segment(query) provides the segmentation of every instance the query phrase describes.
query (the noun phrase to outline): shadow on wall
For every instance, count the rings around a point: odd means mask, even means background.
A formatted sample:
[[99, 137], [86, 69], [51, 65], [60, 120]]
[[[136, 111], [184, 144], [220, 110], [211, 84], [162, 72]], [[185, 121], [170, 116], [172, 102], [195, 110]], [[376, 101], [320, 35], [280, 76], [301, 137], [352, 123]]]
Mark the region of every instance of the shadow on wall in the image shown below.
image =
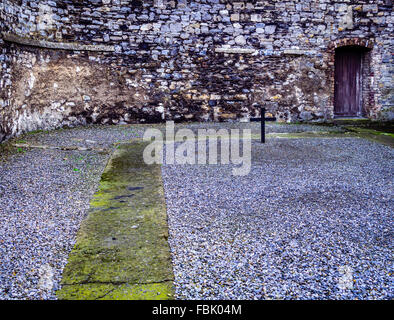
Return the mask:
[[143, 72], [120, 67], [115, 67], [108, 62], [109, 58], [97, 53], [91, 54], [54, 50], [47, 50], [9, 45], [7, 49], [9, 55], [14, 57], [8, 76], [10, 84], [7, 93], [8, 108], [2, 108], [2, 135], [13, 135], [28, 131], [40, 129], [52, 129], [67, 126], [83, 125], [91, 123], [114, 124], [133, 122], [157, 122], [162, 120], [162, 109], [154, 107], [157, 102], [148, 82], [143, 79]]

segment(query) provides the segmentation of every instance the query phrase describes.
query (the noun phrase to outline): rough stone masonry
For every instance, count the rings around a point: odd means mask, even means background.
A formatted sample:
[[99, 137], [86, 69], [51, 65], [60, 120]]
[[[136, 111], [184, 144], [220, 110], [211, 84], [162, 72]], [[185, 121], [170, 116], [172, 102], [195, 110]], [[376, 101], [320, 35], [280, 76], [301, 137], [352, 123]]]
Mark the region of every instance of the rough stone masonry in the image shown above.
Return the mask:
[[259, 116], [259, 111], [253, 103], [265, 104], [269, 112], [283, 121], [328, 121], [335, 116], [334, 95], [335, 53], [337, 48], [351, 46], [364, 49], [362, 64], [362, 117], [387, 121], [394, 118], [393, 99], [393, 24], [394, 20], [392, 0], [318, 0], [252, 1], [206, 0], [92, 0], [88, 1], [66, 0], [48, 1], [0, 0], [0, 140], [26, 131], [92, 123], [111, 124], [170, 120], [181, 121], [227, 121]]

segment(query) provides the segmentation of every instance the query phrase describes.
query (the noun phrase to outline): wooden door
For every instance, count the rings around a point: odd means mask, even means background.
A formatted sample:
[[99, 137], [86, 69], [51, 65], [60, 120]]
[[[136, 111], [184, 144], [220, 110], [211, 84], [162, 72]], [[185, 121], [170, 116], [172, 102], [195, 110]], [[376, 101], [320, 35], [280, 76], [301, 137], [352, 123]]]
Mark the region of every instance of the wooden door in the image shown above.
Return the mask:
[[362, 56], [363, 52], [356, 48], [347, 47], [349, 48], [341, 48], [336, 50], [335, 57], [335, 98], [334, 113], [338, 116], [361, 116], [362, 106]]

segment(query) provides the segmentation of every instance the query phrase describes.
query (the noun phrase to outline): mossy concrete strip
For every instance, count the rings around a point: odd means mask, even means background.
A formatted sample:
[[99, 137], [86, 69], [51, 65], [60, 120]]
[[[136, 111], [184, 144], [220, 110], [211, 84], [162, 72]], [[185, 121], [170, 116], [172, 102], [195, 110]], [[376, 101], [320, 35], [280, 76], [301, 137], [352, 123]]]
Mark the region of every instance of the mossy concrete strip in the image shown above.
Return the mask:
[[[271, 133], [266, 135], [267, 138], [284, 138], [288, 139], [309, 138], [351, 138], [349, 137], [357, 138], [361, 138], [386, 145], [394, 148], [394, 135], [391, 133], [387, 133], [373, 130], [369, 129], [359, 128], [355, 128], [350, 130], [349, 126], [345, 128], [350, 131], [344, 133], [330, 132], [314, 132], [292, 133]], [[251, 137], [255, 140], [255, 135]]]
[[17, 154], [19, 149], [20, 151], [21, 149], [20, 147], [18, 150], [18, 148], [14, 146], [8, 141], [7, 141], [3, 143], [0, 143], [0, 163], [3, 162], [7, 161], [11, 156]]
[[346, 126], [345, 128], [356, 135], [361, 138], [364, 138], [373, 141], [378, 142], [391, 147], [394, 147], [394, 134], [389, 132], [379, 131], [371, 129], [357, 127], [351, 126]]
[[380, 121], [369, 119], [360, 119], [358, 118], [354, 119], [340, 118], [338, 119], [334, 119], [330, 122], [325, 124], [331, 124], [339, 126], [346, 128], [348, 126], [356, 127], [375, 130], [377, 131], [389, 133], [394, 133], [394, 122], [393, 120], [387, 121]]
[[119, 285], [109, 284], [90, 284], [66, 286], [62, 288], [62, 290], [58, 292], [58, 296], [60, 299], [79, 300], [154, 300], [167, 300], [171, 298], [169, 294], [172, 290], [172, 282], [168, 281], [163, 283], [141, 284], [123, 284]]
[[68, 263], [63, 273], [62, 287], [57, 293], [58, 299], [173, 299], [173, 276], [170, 252], [168, 241], [168, 229], [163, 186], [159, 165], [146, 165], [142, 159], [143, 150], [148, 143], [138, 141], [125, 145], [119, 145], [107, 166], [102, 176], [99, 189], [92, 199], [88, 217], [82, 224], [78, 234], [76, 244], [69, 257]]

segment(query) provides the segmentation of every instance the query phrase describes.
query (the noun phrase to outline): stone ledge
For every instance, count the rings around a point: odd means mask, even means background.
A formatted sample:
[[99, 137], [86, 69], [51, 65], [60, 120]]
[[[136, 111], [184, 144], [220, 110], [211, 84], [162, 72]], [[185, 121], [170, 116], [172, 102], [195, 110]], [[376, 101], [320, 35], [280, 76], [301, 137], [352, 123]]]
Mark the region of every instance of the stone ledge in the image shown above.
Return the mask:
[[284, 56], [285, 55], [313, 55], [317, 53], [315, 50], [309, 50], [291, 49], [287, 49], [283, 51]]
[[[285, 55], [312, 55], [318, 53], [314, 50], [310, 50], [290, 49], [286, 49], [282, 51], [272, 51], [272, 52], [269, 50], [265, 52], [264, 50], [262, 51], [264, 55], [278, 55], [276, 56]], [[255, 55], [259, 53], [259, 50], [247, 48], [229, 47], [218, 47], [220, 48], [215, 48], [215, 52], [218, 53], [239, 54], [248, 54]]]
[[2, 33], [1, 35], [4, 41], [25, 45], [44, 48], [55, 49], [69, 50], [80, 51], [93, 51], [110, 52], [114, 52], [115, 50], [114, 46], [106, 45], [87, 45], [75, 43], [68, 43], [52, 42], [44, 40], [38, 40], [30, 39], [7, 33]]
[[234, 48], [223, 47], [219, 47], [221, 48], [215, 48], [215, 52], [217, 53], [221, 53], [240, 54], [257, 54], [258, 52], [258, 51], [254, 49], [242, 48], [238, 48], [232, 47]]

